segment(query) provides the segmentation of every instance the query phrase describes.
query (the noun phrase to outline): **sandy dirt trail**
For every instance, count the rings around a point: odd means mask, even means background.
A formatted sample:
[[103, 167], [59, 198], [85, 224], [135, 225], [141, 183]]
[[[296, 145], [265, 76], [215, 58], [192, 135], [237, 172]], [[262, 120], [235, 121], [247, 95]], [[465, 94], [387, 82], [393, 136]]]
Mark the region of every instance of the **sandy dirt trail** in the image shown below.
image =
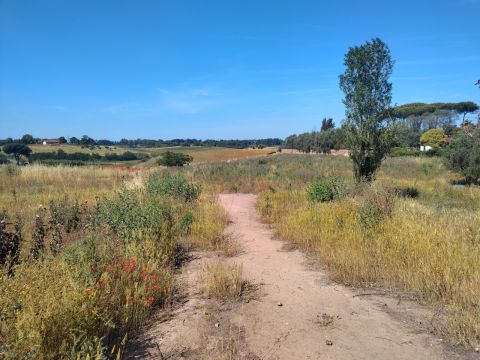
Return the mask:
[[261, 286], [262, 295], [259, 300], [247, 303], [233, 310], [231, 322], [245, 328], [246, 345], [261, 359], [446, 359], [465, 358], [446, 349], [441, 340], [421, 330], [407, 321], [410, 311], [417, 320], [420, 315], [414, 304], [385, 297], [360, 296], [349, 288], [329, 282], [325, 272], [310, 270], [305, 265], [305, 258], [299, 251], [289, 252], [282, 251], [282, 242], [273, 239], [272, 229], [261, 223], [255, 205], [257, 196], [250, 194], [222, 194], [218, 199], [228, 212], [232, 222], [227, 230], [233, 234], [244, 248], [244, 253], [231, 261], [242, 263], [246, 278]]

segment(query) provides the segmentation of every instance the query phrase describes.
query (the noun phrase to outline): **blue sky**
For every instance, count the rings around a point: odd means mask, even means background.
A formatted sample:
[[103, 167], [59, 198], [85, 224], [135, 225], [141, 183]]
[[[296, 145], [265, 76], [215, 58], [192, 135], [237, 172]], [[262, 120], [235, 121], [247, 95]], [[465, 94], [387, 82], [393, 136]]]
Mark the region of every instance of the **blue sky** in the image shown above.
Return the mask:
[[28, 133], [41, 137], [89, 135], [96, 138], [236, 138], [284, 137], [290, 134], [318, 129], [323, 117], [333, 117], [337, 124], [344, 118], [342, 94], [338, 86], [338, 76], [343, 70], [343, 57], [349, 48], [377, 36], [387, 43], [396, 62], [392, 78], [394, 103], [473, 100], [480, 103], [480, 90], [473, 85], [480, 77], [480, 0], [327, 1], [279, 0], [157, 0], [74, 1], [64, 0], [0, 0], [0, 138], [15, 137]]

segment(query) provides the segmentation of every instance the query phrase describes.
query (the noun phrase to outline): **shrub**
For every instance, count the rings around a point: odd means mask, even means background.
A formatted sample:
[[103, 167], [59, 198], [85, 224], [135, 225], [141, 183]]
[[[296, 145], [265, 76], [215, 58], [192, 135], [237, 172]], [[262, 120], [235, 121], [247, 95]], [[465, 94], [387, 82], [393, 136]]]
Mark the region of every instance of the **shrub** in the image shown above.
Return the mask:
[[446, 167], [463, 175], [467, 183], [474, 183], [480, 181], [480, 130], [476, 130], [471, 137], [465, 134], [461, 135], [452, 141], [443, 151], [443, 160]]
[[413, 187], [401, 187], [399, 188], [395, 188], [394, 190], [396, 195], [400, 197], [409, 198], [416, 198], [419, 196], [419, 192], [417, 188]]
[[146, 184], [146, 189], [149, 194], [157, 196], [170, 196], [178, 200], [188, 202], [196, 200], [199, 196], [201, 191], [201, 186], [198, 184], [194, 184], [189, 182], [186, 177], [180, 174], [172, 175], [158, 172], [150, 175]]
[[420, 151], [408, 148], [400, 147], [394, 147], [396, 148], [392, 148], [389, 155], [392, 157], [409, 156], [414, 156], [416, 157], [421, 155], [421, 153]]
[[307, 197], [310, 202], [326, 202], [336, 200], [340, 200], [346, 197], [346, 187], [344, 183], [339, 180], [335, 178], [319, 178], [311, 184], [307, 191]]
[[161, 155], [159, 160], [157, 161], [158, 165], [169, 166], [183, 166], [193, 161], [193, 157], [187, 154], [176, 152], [167, 151], [162, 154]]
[[421, 143], [432, 147], [433, 148], [438, 148], [442, 146], [446, 143], [447, 139], [447, 135], [445, 133], [443, 129], [430, 129], [421, 135], [420, 139]]
[[358, 211], [357, 218], [361, 226], [365, 229], [370, 229], [386, 218], [391, 216], [393, 212], [395, 197], [394, 198], [395, 193], [393, 189], [376, 185], [366, 185], [367, 187], [362, 196], [362, 204]]

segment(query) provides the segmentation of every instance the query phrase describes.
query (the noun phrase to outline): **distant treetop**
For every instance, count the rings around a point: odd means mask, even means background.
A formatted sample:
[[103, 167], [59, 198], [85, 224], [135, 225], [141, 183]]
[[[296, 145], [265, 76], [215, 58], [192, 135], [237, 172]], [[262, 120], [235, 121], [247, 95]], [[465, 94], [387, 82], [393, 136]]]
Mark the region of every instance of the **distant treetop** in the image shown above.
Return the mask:
[[475, 103], [471, 101], [463, 101], [465, 102], [451, 103], [433, 103], [429, 104], [423, 103], [411, 103], [398, 106], [393, 109], [393, 117], [404, 119], [410, 116], [418, 116], [423, 115], [429, 113], [433, 113], [439, 110], [446, 110], [454, 112], [459, 115], [462, 114], [464, 118], [466, 114], [474, 112], [478, 110], [479, 106]]

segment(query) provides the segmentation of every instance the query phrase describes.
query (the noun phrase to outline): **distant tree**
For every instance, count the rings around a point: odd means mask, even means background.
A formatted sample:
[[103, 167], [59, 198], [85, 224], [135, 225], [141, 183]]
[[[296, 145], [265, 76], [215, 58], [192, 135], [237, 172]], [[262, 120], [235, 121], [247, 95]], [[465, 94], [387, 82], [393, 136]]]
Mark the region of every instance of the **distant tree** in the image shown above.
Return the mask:
[[28, 134], [24, 134], [26, 135], [23, 135], [20, 141], [21, 143], [26, 144], [31, 144], [35, 143], [35, 140], [32, 135]]
[[69, 140], [69, 143], [73, 145], [77, 145], [80, 144], [80, 140], [79, 139], [75, 137], [71, 137]]
[[331, 128], [330, 129], [322, 131], [318, 134], [316, 143], [316, 147], [315, 151], [317, 152], [321, 152], [326, 154], [331, 152], [331, 150], [335, 148], [336, 142], [336, 133], [335, 129]]
[[335, 124], [332, 118], [324, 118], [322, 121], [321, 127], [321, 131], [325, 131], [331, 129], [333, 129], [335, 126]]
[[461, 102], [454, 104], [453, 109], [455, 112], [459, 114], [463, 114], [462, 122], [463, 121], [464, 121], [466, 116], [468, 113], [472, 113], [478, 110], [479, 106], [475, 103], [470, 101], [466, 102]]
[[67, 141], [65, 137], [61, 136], [60, 138], [59, 136], [59, 142], [60, 144], [64, 144], [68, 142]]
[[359, 182], [372, 180], [383, 159], [393, 144], [393, 137], [388, 125], [388, 117], [386, 113], [390, 110], [392, 84], [388, 81], [393, 69], [394, 62], [391, 58], [388, 46], [380, 38], [375, 38], [371, 42], [367, 42], [363, 45], [350, 48], [345, 56], [344, 63], [346, 67], [344, 74], [340, 75], [340, 87], [345, 94], [344, 103], [346, 107], [346, 119], [344, 124], [351, 157], [353, 161], [355, 179]]
[[16, 143], [12, 143], [3, 146], [3, 150], [6, 154], [14, 156], [14, 157], [16, 161], [17, 165], [19, 165], [21, 156], [29, 157], [32, 151], [29, 147], [24, 144]]
[[401, 147], [416, 147], [420, 145], [420, 137], [422, 133], [419, 129], [409, 127], [405, 123], [396, 124], [395, 132], [396, 144], [394, 145]]
[[455, 125], [453, 123], [452, 125], [448, 125], [444, 127], [443, 128], [447, 136], [453, 136], [457, 134], [461, 129]]
[[95, 145], [95, 140], [91, 138], [87, 135], [83, 135], [80, 141], [80, 144], [83, 146], [91, 146]]
[[193, 159], [190, 155], [182, 153], [168, 151], [163, 153], [158, 161], [159, 166], [160, 165], [167, 166], [183, 166], [191, 162]]
[[442, 152], [444, 162], [447, 168], [460, 173], [464, 176], [467, 183], [475, 183], [480, 181], [480, 129], [476, 129], [472, 131], [471, 136], [465, 133], [461, 133], [448, 145], [445, 148]]
[[421, 143], [425, 145], [430, 146], [433, 148], [438, 148], [442, 146], [446, 143], [447, 137], [444, 130], [442, 129], [430, 129], [421, 135], [420, 140]]

